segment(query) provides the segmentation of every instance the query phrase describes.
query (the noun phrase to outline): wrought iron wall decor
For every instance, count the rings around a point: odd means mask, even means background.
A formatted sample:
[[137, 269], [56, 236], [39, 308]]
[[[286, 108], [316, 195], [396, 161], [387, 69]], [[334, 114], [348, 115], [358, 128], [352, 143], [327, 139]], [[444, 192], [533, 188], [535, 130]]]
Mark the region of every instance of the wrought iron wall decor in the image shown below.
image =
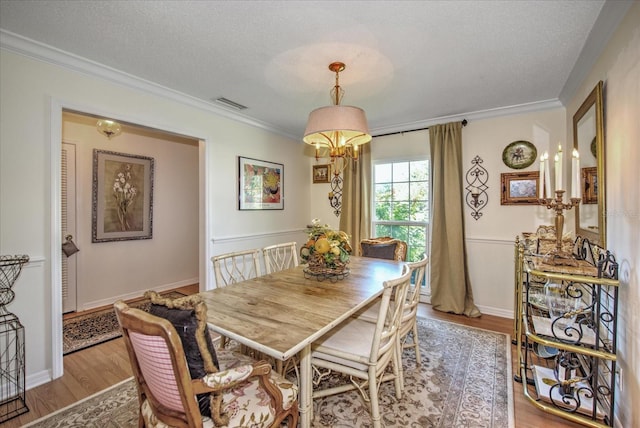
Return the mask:
[[340, 172], [334, 172], [332, 178], [330, 182], [332, 191], [328, 193], [328, 198], [330, 202], [331, 207], [334, 208], [334, 214], [339, 218], [341, 211], [342, 203], [343, 183], [344, 181], [339, 173]]
[[471, 162], [472, 165], [466, 173], [465, 179], [468, 185], [464, 188], [468, 191], [465, 196], [465, 202], [472, 209], [471, 216], [477, 221], [482, 215], [481, 210], [488, 204], [488, 195], [486, 191], [489, 187], [485, 184], [488, 182], [488, 171], [481, 165], [483, 161], [479, 156], [475, 156]]

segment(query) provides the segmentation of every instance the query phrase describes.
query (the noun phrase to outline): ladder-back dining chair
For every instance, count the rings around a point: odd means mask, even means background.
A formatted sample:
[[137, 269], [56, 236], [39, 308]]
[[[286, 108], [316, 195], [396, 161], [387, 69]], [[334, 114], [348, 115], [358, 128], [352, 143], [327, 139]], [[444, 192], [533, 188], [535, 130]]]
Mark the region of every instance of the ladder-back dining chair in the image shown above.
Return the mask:
[[294, 267], [299, 265], [297, 250], [297, 245], [296, 241], [268, 246], [263, 249], [263, 253], [266, 272], [268, 274]]
[[260, 249], [245, 250], [218, 255], [211, 258], [213, 265], [216, 283], [216, 287], [221, 287], [261, 276], [260, 261]]
[[[265, 265], [266, 273], [270, 274], [300, 265], [299, 264], [296, 242], [286, 242], [288, 243], [277, 244], [269, 246], [263, 248], [263, 257]], [[283, 361], [277, 360], [275, 362], [276, 371], [282, 375], [295, 370], [296, 378], [299, 379], [298, 360], [296, 356]]]
[[[394, 380], [396, 397], [400, 399], [402, 395], [401, 373], [399, 367], [401, 363], [400, 358], [398, 335], [404, 302], [412, 274], [406, 265], [400, 278], [383, 282], [384, 289], [379, 310], [377, 322], [373, 323], [355, 318], [348, 319], [312, 345], [311, 363], [315, 371], [322, 374], [329, 371], [337, 372], [350, 377], [351, 382], [313, 391], [313, 399], [357, 389], [362, 395], [363, 399], [369, 402], [373, 426], [377, 428], [381, 426], [381, 418], [379, 404], [379, 385], [386, 381]], [[392, 373], [386, 371], [391, 363]]]
[[[404, 303], [398, 336], [401, 348], [400, 351], [402, 356], [404, 349], [413, 348], [415, 353], [416, 363], [419, 367], [421, 364], [421, 357], [419, 345], [419, 340], [417, 328], [417, 312], [420, 299], [421, 286], [424, 281], [426, 269], [428, 264], [428, 257], [424, 255], [423, 259], [417, 262], [409, 262], [407, 265], [411, 272], [412, 284], [407, 292], [407, 297]], [[354, 316], [357, 318], [366, 321], [376, 323], [381, 301], [377, 302]], [[404, 390], [404, 376], [402, 364], [400, 364], [402, 387]]]
[[360, 242], [360, 254], [364, 257], [368, 257], [386, 259], [392, 260], [405, 261], [407, 256], [407, 243], [404, 241], [390, 237], [375, 237], [377, 238], [362, 239]]
[[[240, 365], [232, 367], [213, 367], [213, 371], [192, 379], [188, 362], [193, 360], [193, 345], [187, 359], [181, 338], [170, 320], [128, 306], [121, 300], [113, 305], [120, 324], [137, 387], [139, 403], [139, 427], [231, 427], [246, 426], [248, 420], [256, 427], [276, 427], [286, 420], [289, 427], [296, 427], [298, 416], [297, 387], [272, 371], [268, 363], [252, 361], [243, 356], [239, 359], [225, 357], [218, 360], [240, 361]], [[195, 306], [195, 312], [206, 317], [206, 305], [202, 301]], [[203, 416], [199, 399], [204, 393], [204, 404], [211, 416]], [[206, 333], [206, 323], [203, 319], [200, 327], [202, 336]]]
[[[255, 278], [261, 276], [260, 261], [260, 249], [247, 250], [222, 254], [212, 257], [211, 260], [213, 264], [214, 274], [217, 288], [234, 284], [249, 279]], [[228, 339], [221, 334], [219, 344], [220, 348], [225, 348], [228, 343]]]

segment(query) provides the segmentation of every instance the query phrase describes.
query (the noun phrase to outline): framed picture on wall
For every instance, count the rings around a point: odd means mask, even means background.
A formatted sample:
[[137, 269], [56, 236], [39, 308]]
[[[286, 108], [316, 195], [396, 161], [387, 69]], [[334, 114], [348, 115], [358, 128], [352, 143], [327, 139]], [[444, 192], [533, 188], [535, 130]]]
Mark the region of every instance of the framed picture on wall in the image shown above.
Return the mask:
[[276, 163], [243, 157], [239, 157], [239, 210], [273, 210], [284, 209], [283, 188], [283, 164]]
[[597, 167], [586, 167], [582, 169], [582, 204], [598, 204], [598, 190], [597, 171]]
[[313, 165], [312, 175], [313, 177], [313, 183], [329, 183], [330, 171], [330, 164], [325, 164], [321, 165]]
[[152, 233], [154, 158], [94, 149], [93, 156], [92, 233], [92, 243], [143, 239], [152, 239]]
[[539, 175], [539, 171], [528, 171], [530, 172], [501, 173], [501, 205], [511, 205], [534, 204], [538, 204], [538, 197]]

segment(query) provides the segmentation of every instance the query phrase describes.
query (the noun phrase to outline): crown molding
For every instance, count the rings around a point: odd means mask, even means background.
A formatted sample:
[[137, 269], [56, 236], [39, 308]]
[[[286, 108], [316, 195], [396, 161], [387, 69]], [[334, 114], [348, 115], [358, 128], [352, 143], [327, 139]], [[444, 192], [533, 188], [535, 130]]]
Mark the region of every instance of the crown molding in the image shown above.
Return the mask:
[[229, 119], [262, 129], [292, 139], [297, 138], [264, 122], [245, 116], [234, 111], [230, 111], [189, 95], [174, 90], [82, 57], [72, 54], [49, 45], [44, 44], [8, 31], [0, 29], [0, 48], [24, 56], [64, 68], [75, 72], [105, 80], [118, 85], [157, 96]]
[[552, 99], [535, 102], [478, 111], [461, 114], [443, 116], [422, 121], [411, 122], [402, 124], [385, 127], [380, 127], [370, 130], [372, 136], [390, 133], [408, 132], [412, 130], [427, 128], [434, 125], [458, 121], [465, 119], [470, 122], [477, 120], [521, 114], [564, 107], [559, 99]]

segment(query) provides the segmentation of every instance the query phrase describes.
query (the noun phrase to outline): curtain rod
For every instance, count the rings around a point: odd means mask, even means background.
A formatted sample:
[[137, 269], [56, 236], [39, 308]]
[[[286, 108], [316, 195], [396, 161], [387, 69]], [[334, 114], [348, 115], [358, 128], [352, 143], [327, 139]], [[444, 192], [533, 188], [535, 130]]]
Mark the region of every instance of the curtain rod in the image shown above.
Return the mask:
[[[412, 132], [420, 131], [429, 129], [429, 127], [425, 127], [423, 128], [415, 129], [411, 130], [394, 132], [376, 135], [372, 136], [375, 138], [376, 137], [388, 136], [391, 135], [402, 134]], [[467, 125], [468, 121], [464, 118], [461, 122], [463, 127]]]

